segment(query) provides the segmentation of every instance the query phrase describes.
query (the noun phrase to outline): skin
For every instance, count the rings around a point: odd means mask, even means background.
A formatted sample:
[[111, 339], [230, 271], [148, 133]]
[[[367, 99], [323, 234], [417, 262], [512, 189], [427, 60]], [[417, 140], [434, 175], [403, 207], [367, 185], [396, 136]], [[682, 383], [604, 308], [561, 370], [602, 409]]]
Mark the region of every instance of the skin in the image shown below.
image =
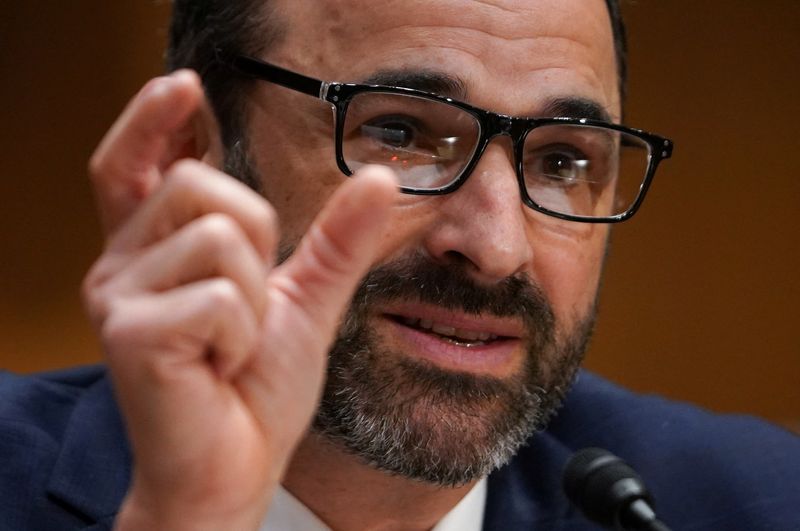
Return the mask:
[[[279, 47], [268, 52], [266, 60], [324, 80], [361, 81], [382, 70], [436, 70], [462, 79], [467, 87], [465, 102], [504, 114], [537, 116], [553, 98], [580, 97], [599, 103], [614, 120], [620, 120], [620, 105], [610, 25], [604, 2], [568, 1], [473, 2], [466, 10], [463, 2], [314, 2], [275, 2], [291, 30]], [[424, 198], [403, 196], [396, 204], [396, 222], [381, 240], [380, 256], [389, 261], [416, 249], [439, 263], [465, 262], [476, 280], [489, 284], [521, 272], [529, 274], [550, 299], [561, 331], [570, 328], [595, 300], [608, 231], [608, 226], [565, 222], [533, 212], [521, 203], [510, 156], [510, 141], [502, 137], [494, 140], [466, 184], [453, 195]], [[294, 241], [341, 181], [330, 141], [330, 112], [325, 104], [270, 84], [259, 84], [252, 96], [253, 106], [249, 134], [254, 144], [253, 155], [259, 168], [269, 168], [265, 193], [282, 217], [285, 241]], [[444, 490], [391, 477], [362, 466], [357, 459], [339, 452], [319, 437], [310, 436], [301, 443], [283, 484], [335, 529], [429, 529], [472, 487]], [[511, 365], [494, 369], [500, 376], [519, 369], [520, 356]], [[274, 117], [287, 114], [281, 109], [299, 109], [288, 120], [275, 123]], [[399, 344], [387, 330], [382, 336], [391, 347]], [[295, 146], [305, 141], [313, 156]], [[375, 327], [380, 331], [382, 324], [376, 317]], [[304, 35], [318, 36], [310, 42]]]
[[[314, 99], [260, 82], [248, 99], [250, 151], [264, 182], [266, 200], [218, 171], [221, 149], [196, 76], [183, 71], [150, 83], [130, 104], [94, 154], [90, 166], [107, 237], [106, 249], [86, 278], [83, 297], [106, 352], [136, 458], [133, 482], [116, 524], [118, 528], [257, 529], [279, 480], [334, 529], [430, 529], [473, 485], [447, 490], [380, 473], [307, 431], [324, 378], [326, 352], [355, 284], [370, 266], [419, 251], [435, 262], [464, 265], [477, 282], [490, 285], [515, 274], [527, 274], [549, 298], [559, 333], [569, 329], [593, 306], [608, 232], [608, 226], [565, 222], [533, 212], [521, 203], [506, 138], [495, 138], [464, 187], [452, 195], [425, 198], [396, 195], [387, 171], [372, 167], [347, 180], [334, 165], [328, 107]], [[359, 82], [383, 69], [435, 70], [463, 80], [468, 103], [501, 113], [536, 116], [556, 97], [578, 97], [594, 101], [619, 121], [620, 108], [610, 25], [603, 0], [456, 1], [273, 0], [289, 31], [265, 59], [317, 78]], [[382, 341], [414, 358], [415, 354], [377, 313], [370, 320]], [[468, 369], [503, 375], [518, 371], [523, 354], [515, 353], [501, 365]], [[299, 246], [289, 262], [273, 267], [278, 241]]]
[[[352, 2], [275, 2], [291, 30], [278, 49], [270, 51], [265, 59], [317, 78], [356, 81], [372, 76], [376, 71], [397, 69], [438, 70], [466, 81], [469, 103], [500, 113], [537, 116], [550, 100], [563, 96], [582, 97], [598, 102], [615, 121], [621, 118], [610, 26], [603, 1], [476, 2], [467, 10], [461, 2]], [[491, 283], [520, 272], [530, 272], [547, 294], [559, 318], [573, 322], [574, 314], [582, 312], [594, 298], [607, 231], [607, 226], [563, 222], [533, 212], [522, 205], [510, 161], [510, 142], [503, 136], [492, 143], [468, 182], [455, 194], [430, 198], [404, 197], [397, 208], [402, 220], [385, 236], [380, 255], [391, 259], [417, 248], [438, 262], [466, 261], [477, 280]], [[254, 95], [249, 134], [258, 168], [267, 168], [266, 196], [281, 215], [284, 241], [295, 241], [343, 178], [335, 166], [330, 137], [330, 112], [326, 104], [269, 84], [260, 84]], [[274, 121], [289, 108], [297, 108], [290, 120]], [[319, 36], [310, 44], [305, 35]], [[311, 142], [310, 149], [296, 149]]]

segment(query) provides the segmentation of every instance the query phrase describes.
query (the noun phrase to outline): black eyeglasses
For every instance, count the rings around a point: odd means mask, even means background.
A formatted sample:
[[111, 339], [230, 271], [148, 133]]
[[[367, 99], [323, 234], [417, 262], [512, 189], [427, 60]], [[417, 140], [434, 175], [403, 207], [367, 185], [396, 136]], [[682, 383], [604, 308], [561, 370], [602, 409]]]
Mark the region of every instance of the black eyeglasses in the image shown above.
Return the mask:
[[523, 202], [532, 209], [561, 219], [584, 222], [618, 222], [630, 218], [640, 206], [660, 161], [671, 156], [673, 144], [668, 139], [639, 130], [598, 120], [579, 118], [531, 118], [507, 116], [483, 110], [447, 97], [409, 88], [321, 81], [250, 57], [235, 56], [225, 61], [243, 75], [276, 84], [320, 99], [332, 105], [335, 115], [335, 147], [337, 166], [348, 177], [365, 164], [380, 164], [394, 169], [403, 193], [422, 195], [440, 195], [456, 191], [468, 178], [490, 141], [497, 135], [507, 135], [512, 139], [515, 169]]

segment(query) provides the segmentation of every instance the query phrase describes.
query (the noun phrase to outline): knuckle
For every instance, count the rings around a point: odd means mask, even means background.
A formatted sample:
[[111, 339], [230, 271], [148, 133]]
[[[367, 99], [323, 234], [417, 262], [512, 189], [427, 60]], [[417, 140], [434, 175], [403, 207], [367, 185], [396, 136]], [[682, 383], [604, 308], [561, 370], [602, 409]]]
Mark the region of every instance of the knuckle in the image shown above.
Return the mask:
[[219, 213], [205, 215], [200, 222], [199, 230], [202, 235], [206, 249], [211, 252], [224, 252], [229, 250], [234, 246], [241, 245], [244, 240], [244, 233], [235, 221], [227, 215]]
[[201, 170], [203, 166], [203, 163], [192, 159], [187, 158], [176, 161], [167, 171], [168, 181], [179, 187], [187, 186], [194, 182], [196, 179], [197, 172]]
[[353, 253], [337, 235], [328, 233], [323, 227], [314, 226], [310, 234], [311, 238], [311, 253], [314, 259], [321, 267], [325, 271], [329, 271], [342, 275], [347, 274], [352, 270], [354, 257]]
[[165, 192], [175, 197], [190, 197], [196, 195], [198, 188], [198, 172], [202, 170], [203, 163], [190, 159], [183, 159], [173, 163], [165, 173]]
[[109, 299], [101, 289], [84, 287], [82, 297], [86, 311], [90, 319], [95, 325], [99, 325], [105, 321], [109, 311]]
[[194, 178], [190, 169], [190, 161], [179, 161], [172, 165], [166, 172], [166, 190], [173, 193], [179, 194], [186, 193], [186, 191], [194, 188], [193, 183]]
[[103, 322], [100, 328], [100, 336], [107, 352], [112, 353], [118, 350], [113, 346], [134, 344], [141, 335], [141, 330], [136, 326], [137, 322], [129, 317], [128, 313], [119, 308], [119, 304], [109, 304], [107, 317]]
[[270, 234], [278, 228], [279, 220], [277, 212], [271, 204], [264, 202], [263, 208], [258, 210], [256, 214], [256, 222], [260, 228], [262, 228]]
[[210, 282], [207, 292], [207, 303], [212, 307], [224, 312], [238, 312], [244, 303], [244, 298], [240, 289], [232, 280], [225, 278], [217, 278]]
[[100, 294], [102, 290], [99, 283], [96, 279], [96, 275], [94, 271], [90, 271], [83, 280], [81, 286], [81, 296], [88, 309], [92, 310], [99, 307], [104, 299]]
[[256, 222], [258, 231], [266, 245], [269, 247], [278, 239], [280, 227], [279, 226], [279, 217], [274, 207], [270, 204], [265, 202], [263, 209], [260, 209]]
[[99, 263], [95, 263], [84, 277], [81, 284], [81, 294], [84, 299], [86, 299], [93, 294], [98, 285], [101, 283], [99, 279], [100, 275], [99, 270]]
[[94, 323], [102, 322], [109, 313], [109, 309], [111, 296], [108, 292], [107, 283], [109, 276], [108, 268], [105, 262], [101, 259], [93, 266], [83, 279], [81, 286], [81, 297], [89, 316]]
[[88, 162], [88, 173], [91, 180], [95, 182], [102, 180], [107, 171], [107, 167], [106, 156], [98, 152], [93, 153]]

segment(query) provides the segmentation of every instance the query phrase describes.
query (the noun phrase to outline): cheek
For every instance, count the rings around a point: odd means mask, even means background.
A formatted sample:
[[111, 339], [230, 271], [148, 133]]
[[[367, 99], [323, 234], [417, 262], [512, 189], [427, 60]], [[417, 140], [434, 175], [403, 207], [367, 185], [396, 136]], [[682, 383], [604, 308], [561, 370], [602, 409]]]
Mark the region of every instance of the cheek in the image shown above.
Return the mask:
[[384, 263], [409, 256], [410, 253], [419, 252], [424, 252], [423, 242], [427, 234], [436, 224], [440, 216], [439, 210], [442, 197], [428, 196], [430, 197], [408, 195], [398, 193], [392, 211], [392, 222], [382, 238], [377, 263]]
[[600, 224], [582, 224], [569, 228], [569, 232], [544, 230], [539, 232], [534, 238], [534, 278], [538, 281], [548, 297], [558, 320], [568, 327], [574, 325], [576, 320], [583, 318], [594, 302], [598, 290], [608, 233], [608, 227]]
[[[296, 245], [337, 188], [348, 179], [338, 168], [335, 159], [332, 133], [322, 128], [275, 123], [270, 127], [251, 127], [250, 137], [251, 141], [250, 149], [251, 157], [261, 176], [264, 195], [278, 213], [281, 226], [281, 244], [286, 245]], [[418, 245], [427, 227], [434, 223], [440, 198], [398, 194], [393, 209], [393, 221], [381, 239], [381, 246], [377, 253], [377, 262], [384, 262], [393, 258], [406, 255]], [[252, 115], [256, 118], [267, 111], [260, 110]], [[252, 119], [251, 124], [260, 123]]]
[[299, 169], [297, 164], [285, 164], [281, 163], [270, 164], [270, 172], [264, 176], [264, 195], [275, 209], [279, 217], [281, 236], [281, 244], [295, 246], [308, 229], [313, 220], [335, 190], [335, 186], [327, 185], [314, 181], [314, 177], [319, 174], [311, 168]]
[[[305, 118], [301, 111], [293, 112], [288, 116], [284, 109], [292, 109], [287, 102], [282, 105], [284, 112], [262, 106], [254, 109], [250, 115], [249, 142], [250, 156], [260, 175], [264, 195], [278, 213], [281, 226], [282, 243], [295, 244], [307, 230], [314, 218], [337, 188], [347, 177], [339, 171], [335, 161], [332, 127], [313, 116]], [[275, 119], [276, 116], [287, 116], [283, 120]]]

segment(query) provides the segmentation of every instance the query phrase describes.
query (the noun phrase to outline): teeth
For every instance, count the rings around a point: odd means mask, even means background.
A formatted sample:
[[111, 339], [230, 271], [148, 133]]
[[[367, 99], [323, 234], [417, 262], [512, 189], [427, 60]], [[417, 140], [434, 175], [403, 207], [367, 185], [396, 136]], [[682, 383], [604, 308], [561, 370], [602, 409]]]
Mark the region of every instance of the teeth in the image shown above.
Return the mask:
[[431, 327], [432, 331], [440, 335], [451, 336], [456, 336], [456, 329], [453, 327], [438, 324], [434, 324], [432, 328]]
[[484, 342], [498, 339], [497, 335], [486, 332], [481, 332], [459, 329], [449, 326], [433, 322], [432, 320], [403, 317], [402, 322], [407, 326], [429, 330], [439, 335], [455, 339], [473, 342], [479, 341]]
[[474, 341], [478, 340], [479, 333], [474, 331], [468, 331], [457, 329], [454, 334], [456, 337], [470, 341]]

